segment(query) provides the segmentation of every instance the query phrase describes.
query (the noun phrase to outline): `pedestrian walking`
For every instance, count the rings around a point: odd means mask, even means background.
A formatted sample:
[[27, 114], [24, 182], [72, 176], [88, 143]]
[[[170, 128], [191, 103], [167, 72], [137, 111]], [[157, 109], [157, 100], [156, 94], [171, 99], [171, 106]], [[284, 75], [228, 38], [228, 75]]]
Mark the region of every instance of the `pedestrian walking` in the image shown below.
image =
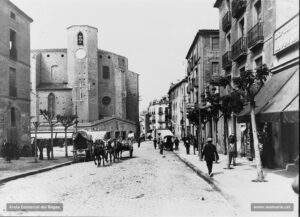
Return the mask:
[[184, 145], [186, 149], [186, 154], [189, 155], [190, 151], [190, 140], [189, 136], [183, 138]]
[[10, 148], [11, 144], [7, 142], [7, 141], [6, 137], [3, 142], [4, 155], [6, 160], [6, 162], [10, 163], [11, 161], [11, 157], [10, 159], [11, 155], [11, 149], [10, 151], [11, 147]]
[[198, 150], [198, 141], [196, 136], [193, 136], [191, 137], [193, 142], [192, 141], [193, 147], [194, 156], [196, 154], [196, 150]]
[[155, 150], [157, 147], [157, 141], [156, 136], [153, 141], [154, 145]]
[[235, 143], [235, 136], [231, 134], [228, 138], [229, 145], [228, 146], [228, 163], [227, 168], [230, 168], [231, 163], [236, 156]]
[[158, 133], [158, 143], [160, 151], [160, 154], [163, 154], [163, 147], [164, 143], [163, 145], [163, 139], [161, 137], [161, 133]]
[[142, 138], [138, 137], [138, 148], [140, 148], [141, 139]]
[[179, 140], [177, 136], [174, 141], [175, 145], [175, 150], [178, 150], [179, 142]]
[[209, 176], [212, 177], [213, 175], [212, 171], [213, 163], [213, 162], [216, 158], [217, 161], [219, 158], [215, 145], [212, 144], [212, 138], [208, 138], [207, 140], [207, 144], [204, 146], [201, 159], [204, 157], [207, 165], [208, 171]]

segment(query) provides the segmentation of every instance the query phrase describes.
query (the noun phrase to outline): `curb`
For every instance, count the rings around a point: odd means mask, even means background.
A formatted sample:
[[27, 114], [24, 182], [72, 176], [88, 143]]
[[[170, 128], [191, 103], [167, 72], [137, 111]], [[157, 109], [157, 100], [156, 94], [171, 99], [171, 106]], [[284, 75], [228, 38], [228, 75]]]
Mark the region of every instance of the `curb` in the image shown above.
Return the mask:
[[6, 182], [18, 179], [19, 178], [23, 178], [32, 175], [44, 172], [61, 167], [73, 164], [75, 162], [71, 161], [67, 161], [69, 162], [62, 163], [57, 165], [51, 166], [44, 168], [27, 172], [26, 172], [19, 174], [8, 177], [1, 179], [0, 180], [0, 184], [6, 183]]
[[225, 192], [221, 190], [221, 188], [217, 186], [213, 180], [209, 177], [206, 176], [204, 172], [197, 167], [186, 159], [186, 158], [180, 156], [178, 153], [174, 152], [173, 152], [177, 157], [189, 167], [200, 177], [206, 181], [213, 189], [214, 190], [220, 195], [227, 204], [227, 205], [231, 207], [235, 214], [239, 216], [238, 214], [239, 214], [238, 210], [233, 207], [228, 201], [231, 197], [225, 193]]

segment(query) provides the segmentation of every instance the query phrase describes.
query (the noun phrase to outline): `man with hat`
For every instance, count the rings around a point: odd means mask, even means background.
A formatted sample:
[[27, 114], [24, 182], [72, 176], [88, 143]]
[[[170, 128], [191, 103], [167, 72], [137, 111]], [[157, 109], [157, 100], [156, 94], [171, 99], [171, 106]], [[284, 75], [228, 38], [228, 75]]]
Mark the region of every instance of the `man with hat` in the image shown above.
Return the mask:
[[204, 156], [207, 166], [208, 170], [208, 174], [212, 177], [213, 176], [212, 171], [212, 167], [214, 159], [215, 161], [215, 156], [217, 161], [219, 158], [216, 148], [216, 146], [212, 144], [212, 138], [207, 138], [206, 144], [203, 149], [202, 154], [201, 160]]

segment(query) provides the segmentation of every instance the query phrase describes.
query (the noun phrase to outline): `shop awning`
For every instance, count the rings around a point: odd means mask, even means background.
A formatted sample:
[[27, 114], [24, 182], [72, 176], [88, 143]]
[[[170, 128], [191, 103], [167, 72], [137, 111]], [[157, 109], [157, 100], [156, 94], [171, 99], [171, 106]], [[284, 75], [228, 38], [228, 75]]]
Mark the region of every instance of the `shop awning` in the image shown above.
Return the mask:
[[[65, 137], [65, 133], [63, 132], [58, 132], [60, 133], [56, 133], [56, 137], [54, 138], [60, 139], [64, 139]], [[72, 138], [73, 133], [67, 133], [67, 138], [70, 139]]]
[[[278, 121], [280, 117], [280, 113], [286, 113], [285, 117], [286, 116], [292, 116], [286, 120], [294, 119], [295, 115], [299, 112], [299, 106], [296, 105], [299, 103], [299, 98], [297, 98], [299, 91], [299, 66], [297, 65], [283, 71], [279, 73], [275, 74], [269, 79], [261, 90], [255, 98], [256, 104], [255, 113], [258, 119], [262, 121]], [[238, 115], [237, 120], [239, 123], [242, 122], [250, 121], [250, 107], [251, 106], [247, 105], [242, 112]]]

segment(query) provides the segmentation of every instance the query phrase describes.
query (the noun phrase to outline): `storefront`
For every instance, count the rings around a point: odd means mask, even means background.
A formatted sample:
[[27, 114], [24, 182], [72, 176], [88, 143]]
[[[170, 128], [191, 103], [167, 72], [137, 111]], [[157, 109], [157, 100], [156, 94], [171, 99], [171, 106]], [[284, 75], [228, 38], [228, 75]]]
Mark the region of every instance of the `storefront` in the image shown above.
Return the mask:
[[[276, 71], [257, 95], [255, 99], [256, 105], [255, 111], [257, 123], [257, 128], [259, 140], [262, 145], [261, 148], [261, 153], [262, 163], [264, 167], [272, 168], [277, 167], [284, 168], [289, 163], [293, 163], [295, 159], [299, 154], [299, 63], [295, 63], [295, 64], [281, 68], [280, 71]], [[250, 108], [248, 105], [238, 116], [237, 121], [247, 127], [245, 128], [242, 146], [245, 150], [246, 157], [253, 155], [253, 146], [251, 137], [250, 114]]]

